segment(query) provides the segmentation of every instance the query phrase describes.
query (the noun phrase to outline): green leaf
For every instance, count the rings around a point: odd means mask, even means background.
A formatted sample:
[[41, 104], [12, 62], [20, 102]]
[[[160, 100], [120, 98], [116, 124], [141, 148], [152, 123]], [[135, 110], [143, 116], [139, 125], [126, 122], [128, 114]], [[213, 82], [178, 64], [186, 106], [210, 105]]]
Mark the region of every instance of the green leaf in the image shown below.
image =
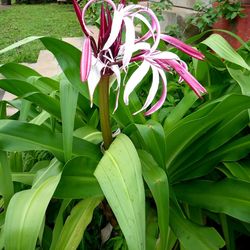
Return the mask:
[[[208, 132], [201, 136], [196, 140], [179, 155], [172, 164], [169, 170], [169, 174], [171, 175], [171, 179], [179, 180], [184, 177], [190, 173], [190, 169], [194, 164], [199, 162], [202, 158], [206, 158], [206, 155], [213, 151], [217, 150], [238, 134], [248, 125], [249, 121], [248, 117], [247, 112], [244, 111], [234, 116], [229, 116], [224, 120], [212, 127], [210, 129]], [[205, 175], [207, 170], [204, 168], [205, 172], [204, 173]], [[192, 150], [189, 149], [192, 148]]]
[[12, 175], [12, 180], [13, 182], [17, 182], [22, 183], [26, 185], [30, 185], [31, 186], [33, 182], [35, 175], [35, 173], [25, 172], [13, 172]]
[[40, 75], [39, 73], [32, 69], [28, 67], [21, 64], [13, 63], [9, 63], [2, 65], [0, 68], [0, 73], [7, 78], [20, 80], [25, 81], [30, 77], [33, 76], [35, 76], [39, 77]]
[[188, 111], [198, 98], [194, 93], [193, 91], [189, 92], [183, 97], [183, 98], [171, 112], [166, 119], [164, 123], [164, 130], [171, 130], [175, 125], [186, 113]]
[[[4, 230], [5, 240], [5, 245], [6, 249], [17, 249], [34, 250], [35, 248], [37, 239], [40, 231], [47, 207], [52, 196], [60, 179], [61, 173], [57, 172], [34, 187], [32, 189], [19, 192], [15, 194], [11, 200], [7, 211]], [[59, 161], [57, 164], [60, 165]]]
[[142, 164], [142, 168], [143, 176], [153, 196], [157, 208], [158, 222], [160, 234], [160, 239], [157, 245], [157, 249], [162, 250], [167, 249], [168, 242], [169, 212], [169, 186], [167, 176], [165, 172], [160, 168], [151, 155], [144, 151], [139, 150], [138, 153]]
[[218, 182], [208, 181], [193, 181], [192, 183], [180, 184], [174, 186], [175, 193], [179, 199], [188, 203], [194, 206], [196, 206], [210, 210], [214, 212], [227, 214], [238, 219], [250, 223], [250, 200], [249, 193], [250, 183], [238, 180], [227, 179]]
[[31, 36], [26, 38], [25, 38], [1, 50], [0, 51], [0, 55], [16, 48], [20, 46], [28, 43], [38, 39], [42, 37], [43, 36]]
[[140, 160], [132, 143], [128, 137], [123, 134], [119, 134], [104, 155], [97, 167], [94, 174], [96, 177], [109, 204], [116, 217], [127, 242], [128, 248], [132, 250], [145, 249], [145, 198], [143, 182], [141, 172], [141, 167]]
[[60, 105], [58, 100], [40, 92], [40, 90], [35, 87], [31, 84], [30, 83], [18, 80], [2, 79], [0, 81], [0, 87], [9, 92], [15, 95], [25, 99], [36, 104], [51, 114], [60, 119], [61, 118], [60, 111]]
[[203, 41], [201, 42], [206, 45], [216, 52], [220, 57], [230, 62], [238, 65], [249, 70], [250, 70], [250, 68], [249, 66], [244, 60], [229, 44], [223, 37], [217, 34], [213, 34]]
[[201, 176], [208, 172], [215, 167], [219, 162], [226, 161], [237, 161], [248, 155], [250, 151], [250, 135], [248, 135], [240, 138], [231, 142], [227, 143], [215, 151], [208, 154], [203, 158], [189, 168], [189, 172], [186, 172], [185, 175], [184, 179], [190, 179]]
[[193, 223], [185, 218], [182, 217], [175, 209], [171, 207], [170, 214], [170, 221], [171, 227], [173, 231], [183, 246], [185, 250], [217, 250], [222, 247], [224, 246], [224, 241], [214, 228], [211, 228], [203, 227]]
[[97, 166], [97, 162], [89, 158], [85, 157], [77, 157], [67, 162], [64, 168], [60, 182], [55, 192], [55, 197], [63, 199], [81, 199], [96, 196], [103, 196], [103, 193], [96, 179], [93, 174]]
[[[52, 133], [49, 129], [32, 124], [11, 120], [0, 120], [0, 149], [7, 151], [17, 151], [40, 150], [44, 149], [53, 153], [56, 157], [62, 161], [64, 160], [63, 153], [62, 138], [62, 134], [58, 133], [56, 134]], [[97, 162], [100, 159], [101, 155], [99, 148], [95, 145], [82, 139], [74, 138], [73, 143], [73, 156], [79, 156], [84, 155], [92, 159]]]
[[86, 84], [82, 84], [81, 80], [80, 79], [80, 62], [81, 54], [80, 50], [79, 50], [73, 46], [63, 41], [54, 38], [48, 37], [44, 37], [40, 39], [44, 45], [55, 57], [63, 71], [64, 74], [67, 78], [70, 83], [73, 84], [76, 89], [84, 96], [88, 99], [89, 99], [88, 89]]
[[64, 200], [63, 200], [56, 218], [55, 223], [55, 224], [52, 235], [52, 240], [50, 246], [50, 250], [54, 250], [59, 237], [60, 237], [61, 232], [63, 227], [64, 219], [64, 213], [66, 209], [71, 201], [70, 199], [66, 199]]
[[8, 204], [11, 198], [14, 194], [14, 187], [12, 181], [11, 175], [11, 171], [8, 159], [7, 154], [6, 152], [0, 151], [0, 195], [2, 195], [4, 199], [4, 208], [7, 209]]
[[60, 88], [60, 92], [61, 96], [60, 101], [61, 107], [62, 125], [63, 139], [63, 143], [65, 162], [71, 159], [72, 151], [73, 136], [74, 124], [74, 120], [76, 112], [78, 93], [74, 87], [67, 81], [61, 81]]
[[74, 136], [81, 138], [87, 141], [91, 142], [95, 144], [98, 144], [102, 142], [103, 141], [102, 134], [99, 130], [96, 129], [89, 126], [83, 126], [85, 127], [78, 128], [78, 129], [74, 131]]
[[144, 125], [137, 124], [135, 125], [138, 130], [138, 131], [144, 142], [144, 148], [153, 156], [155, 160], [159, 165], [161, 167], [165, 170], [165, 159], [166, 149], [165, 134], [163, 128], [160, 123], [157, 122], [152, 120], [150, 120]]
[[95, 209], [97, 205], [101, 202], [102, 198], [89, 198], [79, 202], [72, 210], [70, 215], [68, 217], [64, 225], [60, 236], [56, 245], [55, 249], [60, 250], [77, 249], [77, 248], [81, 241], [85, 230], [92, 218], [94, 209]]
[[250, 182], [250, 168], [248, 162], [244, 167], [244, 165], [237, 162], [223, 162], [223, 163], [227, 170], [229, 170], [231, 175], [232, 175], [232, 178], [235, 178], [244, 181]]
[[232, 117], [236, 115], [246, 109], [250, 107], [250, 98], [246, 96], [238, 95], [230, 95], [224, 99], [214, 107], [211, 111], [204, 115], [204, 112], [200, 113], [203, 110], [197, 111], [197, 114], [201, 113], [203, 116], [193, 114], [185, 118], [174, 127], [166, 136], [166, 141], [171, 143], [167, 144], [166, 157], [166, 163], [168, 168], [170, 168], [170, 165], [174, 163], [174, 160], [178, 158], [180, 153], [186, 148], [193, 142], [206, 133], [210, 128], [214, 126], [228, 117]]

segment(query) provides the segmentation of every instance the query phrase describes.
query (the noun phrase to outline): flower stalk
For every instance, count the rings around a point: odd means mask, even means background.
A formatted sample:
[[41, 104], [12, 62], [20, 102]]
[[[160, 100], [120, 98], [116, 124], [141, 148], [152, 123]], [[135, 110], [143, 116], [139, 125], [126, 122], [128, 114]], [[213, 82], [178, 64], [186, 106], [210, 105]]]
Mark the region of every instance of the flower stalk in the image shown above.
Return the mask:
[[107, 75], [103, 75], [100, 80], [98, 86], [99, 84], [99, 108], [100, 122], [103, 139], [104, 145], [105, 150], [107, 150], [112, 142], [112, 135], [110, 123], [109, 106], [109, 76]]

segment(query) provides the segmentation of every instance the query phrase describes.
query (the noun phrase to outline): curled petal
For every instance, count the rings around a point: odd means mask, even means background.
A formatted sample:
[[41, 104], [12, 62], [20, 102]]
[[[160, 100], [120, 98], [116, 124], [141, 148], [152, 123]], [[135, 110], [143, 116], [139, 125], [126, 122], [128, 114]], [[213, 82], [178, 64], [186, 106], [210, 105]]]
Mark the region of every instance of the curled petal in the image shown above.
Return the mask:
[[151, 52], [152, 51], [156, 50], [159, 44], [160, 40], [161, 31], [160, 30], [160, 24], [157, 17], [156, 16], [152, 10], [148, 8], [144, 8], [144, 9], [140, 11], [143, 12], [147, 14], [151, 17], [152, 22], [152, 26], [155, 30], [156, 34], [154, 36], [154, 42], [151, 48]]
[[159, 86], [159, 69], [158, 71], [157, 67], [151, 65], [153, 76], [151, 88], [150, 88], [148, 96], [142, 108], [133, 114], [135, 115], [140, 112], [146, 109], [152, 102], [155, 97], [156, 94]]
[[161, 40], [165, 40], [163, 41], [167, 42], [172, 45], [178, 49], [191, 56], [199, 60], [203, 60], [204, 59], [204, 55], [203, 54], [192, 47], [184, 43], [178, 39], [175, 38], [168, 35], [162, 34], [161, 35]]
[[86, 81], [88, 78], [90, 72], [92, 59], [91, 41], [89, 37], [86, 37], [83, 43], [83, 47], [82, 51], [80, 67], [81, 80], [84, 81]]
[[139, 19], [148, 27], [149, 31], [143, 36], [136, 41], [136, 42], [143, 41], [147, 40], [148, 38], [153, 37], [154, 39], [154, 33], [155, 27], [152, 26], [146, 18], [142, 15], [138, 13], [137, 13], [133, 16]]
[[134, 25], [131, 19], [127, 17], [124, 18], [124, 22], [126, 29], [126, 34], [124, 47], [123, 64], [124, 69], [129, 63], [132, 56], [134, 50], [135, 34], [135, 30]]
[[146, 112], [145, 111], [145, 116], [147, 116], [153, 113], [159, 109], [164, 103], [167, 95], [167, 81], [164, 71], [162, 69], [158, 69], [160, 75], [162, 80], [161, 83], [162, 81], [162, 94], [159, 100]]
[[[87, 33], [85, 33], [88, 37], [91, 33], [92, 32], [88, 29], [84, 18], [85, 18], [85, 14], [90, 5], [96, 2], [96, 0], [89, 0], [84, 7], [82, 11], [82, 23], [84, 28], [86, 32]], [[103, 0], [103, 2], [105, 2], [109, 4], [115, 11], [116, 9], [116, 7], [113, 1], [109, 0]]]
[[129, 102], [129, 96], [131, 93], [141, 81], [147, 73], [149, 69], [150, 65], [147, 61], [143, 61], [142, 63], [135, 71], [129, 79], [125, 87], [124, 94], [124, 101], [127, 106]]
[[183, 80], [185, 80], [187, 83], [192, 89], [196, 94], [197, 96], [201, 97], [201, 94], [207, 92], [205, 88], [190, 74], [186, 68], [181, 65], [181, 64], [174, 60], [165, 60], [165, 62], [177, 72]]
[[113, 44], [117, 38], [121, 29], [124, 16], [124, 12], [122, 8], [120, 11], [116, 10], [114, 12], [112, 25], [110, 34], [108, 39], [105, 44], [103, 48], [103, 50], [106, 50], [110, 48]]
[[93, 56], [92, 57], [92, 63], [91, 68], [88, 79], [88, 86], [90, 99], [91, 105], [92, 108], [93, 104], [93, 98], [94, 92], [100, 80], [101, 76], [101, 72], [102, 70], [105, 66], [101, 61]]

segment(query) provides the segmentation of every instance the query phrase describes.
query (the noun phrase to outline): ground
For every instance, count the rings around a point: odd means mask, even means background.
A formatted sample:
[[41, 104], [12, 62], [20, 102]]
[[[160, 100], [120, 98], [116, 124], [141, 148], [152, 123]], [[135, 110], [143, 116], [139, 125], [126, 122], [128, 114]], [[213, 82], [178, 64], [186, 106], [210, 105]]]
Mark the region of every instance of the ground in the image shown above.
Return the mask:
[[[19, 40], [29, 36], [40, 35], [46, 35], [59, 38], [66, 37], [78, 37], [82, 35], [78, 22], [75, 16], [74, 10], [71, 4], [38, 4], [34, 5], [13, 5], [9, 7], [0, 8], [0, 49], [4, 48]], [[0, 56], [0, 65], [11, 61], [20, 62], [36, 62], [39, 51], [44, 48], [43, 47], [40, 42], [36, 41], [28, 45], [23, 46], [20, 48]]]

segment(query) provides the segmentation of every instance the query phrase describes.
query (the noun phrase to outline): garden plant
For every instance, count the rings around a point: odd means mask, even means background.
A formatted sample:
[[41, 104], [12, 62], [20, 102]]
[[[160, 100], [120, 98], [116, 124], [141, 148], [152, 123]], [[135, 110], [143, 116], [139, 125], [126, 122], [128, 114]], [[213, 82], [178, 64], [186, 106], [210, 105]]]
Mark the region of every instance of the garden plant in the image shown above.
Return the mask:
[[[167, 250], [178, 249], [193, 250], [240, 249], [250, 233], [250, 161], [249, 157], [250, 147], [249, 122], [250, 111], [250, 48], [246, 42], [237, 52], [219, 35], [215, 33], [198, 44], [195, 48], [161, 32], [158, 20], [153, 11], [137, 4], [126, 5], [125, 0], [117, 4], [110, 0], [105, 0], [99, 5], [100, 11], [99, 33], [98, 40], [94, 39], [91, 30], [86, 26], [85, 15], [94, 0], [89, 0], [82, 10], [75, 0], [73, 5], [84, 35], [82, 51], [58, 39], [49, 37], [30, 37], [1, 50], [1, 54], [38, 39], [55, 56], [62, 70], [61, 74], [51, 78], [45, 77], [28, 67], [14, 62], [0, 65], [0, 88], [17, 96], [13, 101], [0, 101], [0, 249], [12, 250], [57, 249], [92, 249]], [[202, 39], [202, 34], [189, 39], [188, 43], [193, 44]], [[8, 106], [14, 106], [18, 111], [12, 115], [7, 115]]]

